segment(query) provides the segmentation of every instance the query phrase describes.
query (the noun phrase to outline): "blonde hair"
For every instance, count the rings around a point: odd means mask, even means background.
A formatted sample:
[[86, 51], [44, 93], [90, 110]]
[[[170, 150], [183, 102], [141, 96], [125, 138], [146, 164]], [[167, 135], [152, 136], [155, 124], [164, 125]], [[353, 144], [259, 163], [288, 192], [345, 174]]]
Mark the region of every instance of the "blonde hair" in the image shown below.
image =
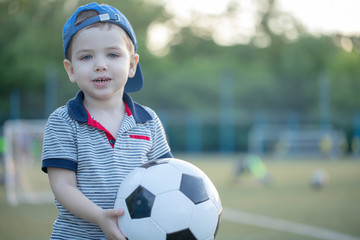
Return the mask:
[[[90, 18], [98, 15], [98, 12], [94, 10], [85, 10], [87, 11], [80, 12], [77, 17], [75, 24], [76, 25], [78, 25], [84, 21]], [[131, 55], [135, 53], [135, 48], [133, 43], [130, 37], [124, 29], [122, 33], [129, 52], [130, 52]], [[86, 27], [85, 29], [87, 29], [97, 27], [102, 27], [107, 26], [109, 30], [116, 24], [105, 22], [97, 22]], [[71, 60], [72, 46], [72, 41], [76, 36], [76, 34], [70, 42], [66, 54], [67, 52], [68, 59]]]

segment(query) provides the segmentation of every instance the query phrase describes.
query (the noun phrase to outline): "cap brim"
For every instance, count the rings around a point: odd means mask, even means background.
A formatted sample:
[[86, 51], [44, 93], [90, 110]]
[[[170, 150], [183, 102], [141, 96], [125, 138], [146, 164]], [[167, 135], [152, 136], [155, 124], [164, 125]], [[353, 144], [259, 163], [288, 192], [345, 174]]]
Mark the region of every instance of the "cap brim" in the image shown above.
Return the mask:
[[138, 63], [137, 66], [136, 72], [134, 77], [130, 78], [128, 78], [127, 83], [126, 83], [124, 91], [127, 93], [136, 92], [142, 89], [143, 85], [143, 79], [142, 72], [140, 67], [140, 63]]

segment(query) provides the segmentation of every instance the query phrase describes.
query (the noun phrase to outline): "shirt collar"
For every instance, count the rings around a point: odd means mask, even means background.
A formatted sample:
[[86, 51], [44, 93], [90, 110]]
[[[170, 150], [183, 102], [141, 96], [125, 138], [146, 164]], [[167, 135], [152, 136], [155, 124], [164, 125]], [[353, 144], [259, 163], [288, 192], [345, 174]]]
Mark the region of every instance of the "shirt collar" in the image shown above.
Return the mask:
[[[69, 115], [79, 122], [88, 122], [88, 114], [86, 109], [83, 104], [84, 93], [80, 90], [75, 97], [67, 102], [67, 107]], [[128, 106], [127, 113], [127, 115], [131, 116], [132, 115], [137, 123], [144, 123], [148, 121], [153, 119], [151, 115], [149, 113], [144, 107], [137, 103], [133, 101], [131, 97], [126, 93], [123, 94], [123, 99], [124, 103]]]

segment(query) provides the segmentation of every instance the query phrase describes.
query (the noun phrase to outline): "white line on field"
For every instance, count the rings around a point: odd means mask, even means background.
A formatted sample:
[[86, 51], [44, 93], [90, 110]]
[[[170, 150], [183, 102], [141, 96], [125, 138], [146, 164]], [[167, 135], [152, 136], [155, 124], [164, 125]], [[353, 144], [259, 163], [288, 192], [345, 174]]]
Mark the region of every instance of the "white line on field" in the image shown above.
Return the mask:
[[293, 233], [325, 240], [360, 240], [360, 238], [358, 238], [337, 232], [321, 228], [314, 227], [309, 225], [293, 222], [285, 220], [248, 213], [228, 208], [224, 208], [222, 215], [223, 219], [234, 222], [243, 224], [271, 229], [281, 231]]

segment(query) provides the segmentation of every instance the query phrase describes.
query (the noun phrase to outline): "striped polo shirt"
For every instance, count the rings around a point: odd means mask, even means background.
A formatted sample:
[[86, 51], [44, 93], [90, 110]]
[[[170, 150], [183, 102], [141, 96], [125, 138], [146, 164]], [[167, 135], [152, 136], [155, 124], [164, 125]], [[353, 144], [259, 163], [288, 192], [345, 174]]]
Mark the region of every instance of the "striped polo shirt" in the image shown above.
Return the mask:
[[[121, 183], [130, 171], [147, 161], [161, 158], [172, 157], [161, 122], [153, 110], [135, 103], [125, 92], [123, 98], [125, 105], [126, 113], [117, 136], [113, 136], [99, 123], [90, 116], [83, 104], [84, 93], [80, 90], [75, 98], [70, 100], [67, 105], [59, 108], [51, 114], [45, 128], [42, 159], [42, 170], [47, 173], [47, 167], [56, 167], [76, 171], [78, 189], [92, 201], [104, 209], [113, 209], [117, 192]], [[54, 200], [59, 210], [59, 214], [53, 226], [53, 233], [51, 239], [106, 239], [105, 235], [97, 225], [87, 222], [73, 215], [58, 203], [56, 199]]]

